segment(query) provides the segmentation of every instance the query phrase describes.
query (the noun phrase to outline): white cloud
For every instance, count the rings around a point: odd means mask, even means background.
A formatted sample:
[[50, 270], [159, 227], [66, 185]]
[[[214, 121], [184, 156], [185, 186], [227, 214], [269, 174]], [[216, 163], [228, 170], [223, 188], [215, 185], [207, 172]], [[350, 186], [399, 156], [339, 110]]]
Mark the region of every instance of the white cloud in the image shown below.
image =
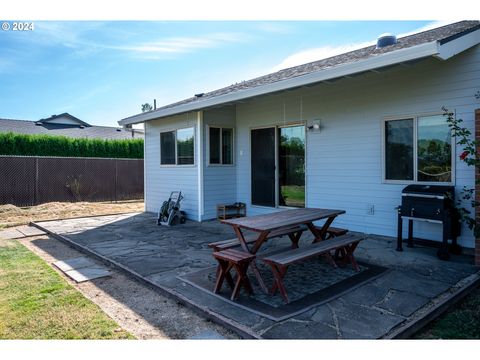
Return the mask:
[[[315, 61], [323, 59], [372, 45], [376, 43], [376, 38], [370, 41], [354, 43], [336, 46], [325, 46], [304, 50], [290, 55], [273, 68], [272, 71], [277, 71], [291, 67]], [[397, 35], [398, 38], [425, 31], [435, 28], [450, 24], [455, 21], [435, 21], [409, 32]]]
[[132, 46], [130, 45], [114, 46], [104, 45], [105, 48], [128, 52], [137, 57], [149, 59], [157, 59], [169, 54], [188, 53], [192, 52], [198, 49], [209, 48], [214, 48], [227, 43], [242, 42], [248, 39], [246, 35], [239, 33], [213, 33], [195, 37], [178, 37], [166, 38], [154, 41], [145, 42], [141, 44]]
[[370, 42], [353, 43], [344, 45], [336, 46], [324, 46], [310, 49], [295, 53], [291, 55], [286, 58], [280, 63], [273, 68], [272, 71], [277, 71], [291, 67], [327, 58], [344, 53], [362, 48], [370, 45], [375, 44], [375, 40]]
[[447, 20], [443, 20], [441, 21], [434, 21], [424, 26], [409, 32], [398, 34], [397, 37], [403, 37], [411, 35], [417, 33], [433, 29], [439, 27], [444, 26], [455, 22], [457, 21]]
[[173, 37], [160, 37], [150, 34], [147, 39], [143, 39], [139, 42], [135, 42], [135, 33], [121, 28], [113, 28], [106, 23], [102, 22], [38, 22], [34, 36], [28, 39], [38, 45], [46, 46], [59, 45], [73, 49], [75, 54], [82, 56], [87, 56], [103, 50], [110, 50], [122, 52], [137, 58], [146, 59], [158, 59], [176, 54], [190, 53], [200, 49], [219, 47], [224, 44], [243, 42], [249, 39], [248, 34], [233, 32], [223, 32], [202, 34], [197, 36]]

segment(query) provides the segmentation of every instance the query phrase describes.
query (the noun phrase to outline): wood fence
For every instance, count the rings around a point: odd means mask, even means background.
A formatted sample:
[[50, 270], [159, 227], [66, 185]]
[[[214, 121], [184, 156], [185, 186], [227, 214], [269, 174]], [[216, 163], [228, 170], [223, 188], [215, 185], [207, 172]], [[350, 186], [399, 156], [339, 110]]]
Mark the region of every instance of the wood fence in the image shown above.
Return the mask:
[[0, 204], [12, 204], [16, 206], [31, 206], [54, 201], [71, 202], [87, 201], [91, 202], [142, 199], [144, 195], [144, 179], [143, 175], [144, 163], [143, 159], [84, 158], [74, 157], [0, 156]]

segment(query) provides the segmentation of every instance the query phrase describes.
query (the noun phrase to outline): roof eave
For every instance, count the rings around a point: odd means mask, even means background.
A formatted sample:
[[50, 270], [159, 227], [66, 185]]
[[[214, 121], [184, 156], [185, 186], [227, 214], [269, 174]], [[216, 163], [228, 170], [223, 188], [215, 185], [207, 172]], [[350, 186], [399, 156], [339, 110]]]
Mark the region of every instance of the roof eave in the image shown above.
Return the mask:
[[438, 53], [434, 56], [442, 60], [447, 60], [452, 57], [480, 43], [480, 29], [476, 29], [478, 30], [473, 31], [454, 40], [445, 43], [440, 45], [440, 42], [438, 45]]
[[142, 123], [148, 121], [191, 111], [196, 111], [223, 104], [230, 103], [262, 95], [321, 82], [332, 79], [401, 63], [431, 56], [435, 56], [440, 59], [445, 60], [479, 43], [480, 33], [479, 29], [462, 37], [441, 45], [438, 41], [434, 41], [407, 48], [396, 50], [362, 60], [340, 65], [312, 73], [255, 87], [250, 89], [242, 90], [218, 96], [180, 105], [169, 108], [156, 110], [123, 119], [118, 122], [122, 126], [131, 124]]

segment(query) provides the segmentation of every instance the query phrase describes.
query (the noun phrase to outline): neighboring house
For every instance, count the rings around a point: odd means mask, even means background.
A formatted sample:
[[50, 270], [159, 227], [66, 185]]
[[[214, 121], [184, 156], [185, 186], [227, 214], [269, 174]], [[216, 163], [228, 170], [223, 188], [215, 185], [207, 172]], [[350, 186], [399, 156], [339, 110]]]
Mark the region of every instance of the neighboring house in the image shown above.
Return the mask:
[[[442, 114], [442, 106], [449, 107], [474, 134], [475, 109], [480, 108], [480, 103], [474, 96], [480, 89], [480, 21], [463, 21], [457, 23], [397, 39], [396, 43], [378, 48], [374, 45], [362, 49], [288, 69], [203, 94], [119, 121], [121, 125], [145, 123], [145, 198], [147, 211], [156, 212], [172, 190], [181, 190], [185, 196], [182, 206], [189, 218], [200, 221], [214, 218], [216, 203], [246, 202], [248, 215], [267, 213], [287, 206], [304, 206], [347, 210], [334, 223], [339, 226], [366, 233], [395, 236], [397, 228], [397, 207], [401, 202], [401, 190], [410, 183], [455, 185], [458, 195], [463, 187], [475, 187], [474, 169], [457, 159], [463, 148], [452, 141], [446, 121]], [[415, 222], [415, 236], [436, 240], [441, 239], [441, 225]], [[472, 249], [475, 243], [471, 231], [464, 227], [458, 243]]]
[[75, 138], [118, 139], [126, 139], [139, 138], [143, 139], [144, 135], [142, 130], [133, 129], [91, 125], [67, 113], [57, 115], [53, 115], [48, 118], [36, 121], [5, 119], [0, 119], [0, 132], [10, 132], [22, 134], [34, 134], [57, 135], [65, 136]]

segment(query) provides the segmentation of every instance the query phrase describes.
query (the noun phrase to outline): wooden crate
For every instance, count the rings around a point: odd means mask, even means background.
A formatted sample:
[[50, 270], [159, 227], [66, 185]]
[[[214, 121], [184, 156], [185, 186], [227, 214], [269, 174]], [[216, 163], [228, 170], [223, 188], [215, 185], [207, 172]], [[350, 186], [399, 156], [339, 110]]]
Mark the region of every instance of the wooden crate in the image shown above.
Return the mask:
[[220, 219], [226, 219], [246, 216], [246, 204], [242, 203], [237, 203], [233, 204], [217, 204], [217, 218]]

